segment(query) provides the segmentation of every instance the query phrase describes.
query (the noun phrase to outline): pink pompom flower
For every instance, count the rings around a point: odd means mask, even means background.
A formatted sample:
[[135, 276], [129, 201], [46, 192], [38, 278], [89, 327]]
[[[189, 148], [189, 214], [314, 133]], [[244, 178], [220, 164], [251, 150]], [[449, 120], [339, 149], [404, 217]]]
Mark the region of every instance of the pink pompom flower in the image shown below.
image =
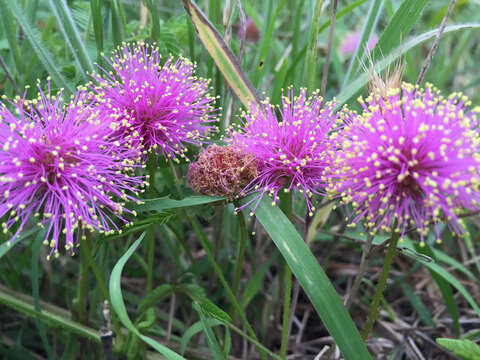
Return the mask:
[[307, 98], [304, 88], [297, 97], [293, 97], [293, 91], [289, 89], [288, 96], [282, 97], [282, 103], [277, 112], [274, 106], [269, 103], [268, 99], [262, 103], [260, 107], [252, 105], [250, 111], [242, 115], [243, 123], [237, 128], [231, 129], [227, 142], [254, 155], [258, 163], [258, 174], [252, 182], [244, 189], [243, 193], [259, 193], [252, 201], [259, 201], [264, 194], [268, 193], [273, 199], [273, 204], [277, 203], [279, 191], [283, 188], [287, 191], [298, 190], [305, 198], [310, 216], [315, 209], [312, 203], [312, 195], [324, 193], [322, 189], [326, 184], [327, 180], [323, 172], [329, 170], [333, 162], [334, 146], [328, 135], [333, 129], [339, 115], [334, 113], [334, 106], [333, 102], [323, 103], [317, 92]]
[[2, 225], [5, 234], [13, 227], [14, 233], [10, 241], [15, 239], [30, 219], [37, 218], [39, 225], [46, 228], [45, 241], [52, 249], [50, 254], [58, 255], [59, 239], [64, 239], [66, 249], [72, 250], [87, 230], [96, 230], [107, 232], [118, 229], [115, 221], [127, 222], [122, 213], [132, 212], [124, 207], [124, 201], [136, 201], [135, 197], [143, 183], [143, 179], [131, 174], [136, 166], [132, 159], [139, 158], [139, 152], [131, 147], [126, 141], [110, 139], [113, 131], [108, 121], [101, 117], [99, 109], [94, 107], [84, 91], [79, 91], [67, 106], [63, 106], [60, 93], [53, 97], [49, 89], [47, 93], [40, 91], [38, 99], [29, 101], [18, 98], [11, 104], [15, 111], [11, 112], [4, 103], [0, 105], [0, 195], [2, 199], [0, 206], [0, 216], [5, 219]]
[[115, 52], [112, 60], [106, 59], [112, 69], [110, 72], [100, 67], [102, 75], [92, 74], [100, 86], [91, 86], [103, 112], [117, 124], [119, 137], [129, 137], [133, 145], [143, 149], [144, 157], [152, 150], [163, 156], [177, 160], [185, 157], [186, 148], [185, 143], [199, 145], [214, 128], [211, 124], [214, 120], [214, 97], [209, 95], [209, 81], [194, 75], [195, 65], [181, 57], [176, 60], [170, 57], [162, 64], [161, 56], [155, 47], [141, 43], [133, 45], [124, 45]]
[[480, 208], [480, 141], [477, 121], [473, 113], [468, 110], [469, 100], [460, 94], [452, 94], [446, 99], [430, 84], [423, 90], [404, 83], [400, 88], [388, 90], [386, 94], [375, 93], [362, 102], [364, 110], [362, 114], [345, 126], [342, 137], [338, 136], [343, 150], [339, 152], [336, 162], [338, 169], [336, 175], [332, 177], [329, 189], [340, 195], [344, 203], [352, 204], [355, 212], [352, 216], [353, 224], [365, 218], [367, 227], [374, 233], [380, 229], [388, 231], [394, 226], [403, 238], [408, 225], [418, 228], [422, 242], [429, 229], [429, 223], [434, 222], [438, 238], [438, 222], [446, 220], [455, 232], [460, 233], [463, 227], [457, 215], [465, 209], [474, 210]]

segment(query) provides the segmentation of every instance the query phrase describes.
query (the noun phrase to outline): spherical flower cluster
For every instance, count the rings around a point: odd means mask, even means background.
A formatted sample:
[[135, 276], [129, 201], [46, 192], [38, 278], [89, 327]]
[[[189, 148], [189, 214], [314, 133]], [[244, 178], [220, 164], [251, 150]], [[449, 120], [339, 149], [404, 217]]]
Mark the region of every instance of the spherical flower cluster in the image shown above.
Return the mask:
[[0, 203], [0, 217], [6, 217], [2, 226], [5, 234], [14, 226], [13, 242], [29, 219], [38, 218], [39, 225], [46, 228], [45, 241], [52, 249], [51, 254], [57, 255], [60, 238], [65, 239], [65, 247], [72, 250], [86, 230], [98, 230], [107, 232], [117, 228], [115, 219], [125, 220], [121, 213], [131, 212], [124, 207], [124, 202], [133, 200], [143, 182], [141, 178], [129, 175], [136, 166], [132, 159], [139, 157], [139, 153], [122, 140], [111, 141], [112, 130], [108, 121], [101, 117], [98, 109], [89, 102], [85, 92], [79, 91], [67, 106], [62, 105], [61, 94], [52, 97], [49, 89], [48, 93], [41, 92], [39, 98], [31, 101], [17, 98], [13, 105], [16, 115], [9, 111], [5, 104], [0, 104], [0, 195], [3, 199]]
[[462, 209], [478, 209], [480, 205], [480, 141], [477, 121], [471, 112], [467, 112], [468, 100], [460, 94], [453, 94], [447, 98], [442, 97], [438, 90], [429, 85], [423, 90], [404, 83], [400, 88], [389, 90], [385, 97], [376, 92], [362, 103], [364, 110], [363, 114], [345, 126], [342, 136], [338, 137], [342, 150], [338, 154], [336, 175], [331, 177], [330, 190], [340, 194], [344, 203], [351, 203], [355, 209], [353, 224], [365, 217], [367, 226], [373, 233], [380, 229], [388, 230], [393, 227], [403, 235], [409, 225], [417, 227], [422, 241], [428, 230], [428, 224], [447, 220], [454, 231], [461, 232], [463, 227], [457, 216]]
[[242, 190], [257, 176], [257, 161], [253, 155], [247, 152], [233, 146], [225, 146], [211, 145], [199, 155], [198, 160], [190, 165], [188, 175], [190, 186], [197, 192], [204, 195], [215, 196], [227, 196], [232, 198], [237, 195], [241, 195]]
[[181, 157], [186, 159], [184, 154], [187, 150], [184, 143], [200, 144], [214, 127], [212, 127], [214, 98], [208, 94], [208, 81], [194, 75], [195, 66], [186, 59], [182, 58], [175, 60], [170, 56], [162, 66], [161, 56], [155, 47], [141, 44], [125, 45], [114, 53], [112, 61], [106, 59], [113, 70], [109, 71], [101, 68], [103, 77], [98, 74], [92, 75], [99, 85], [91, 86], [102, 109], [118, 126], [118, 137], [130, 137], [133, 146], [142, 147], [145, 158], [150, 150], [154, 150], [163, 156], [176, 160]]
[[295, 98], [290, 89], [288, 96], [284, 96], [278, 112], [266, 99], [260, 107], [252, 105], [249, 113], [242, 114], [244, 121], [240, 127], [231, 129], [227, 142], [253, 154], [258, 162], [258, 176], [243, 192], [258, 192], [259, 196], [250, 201], [259, 201], [263, 194], [267, 193], [273, 197], [273, 203], [277, 203], [279, 191], [284, 187], [286, 192], [295, 189], [304, 194], [310, 214], [315, 210], [311, 200], [314, 193], [321, 193], [326, 181], [323, 172], [329, 169], [335, 156], [333, 144], [329, 139], [329, 134], [332, 130], [338, 117], [334, 112], [334, 103], [324, 103], [317, 93], [307, 98], [305, 90], [301, 90], [300, 95]]

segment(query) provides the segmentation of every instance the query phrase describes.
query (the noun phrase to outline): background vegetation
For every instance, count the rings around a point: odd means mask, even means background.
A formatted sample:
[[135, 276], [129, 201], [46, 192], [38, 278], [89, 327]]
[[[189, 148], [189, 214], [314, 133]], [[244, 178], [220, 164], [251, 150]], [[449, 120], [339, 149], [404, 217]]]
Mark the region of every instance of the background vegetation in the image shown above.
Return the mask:
[[[294, 272], [291, 330], [288, 347], [290, 358], [311, 359], [337, 341], [346, 358], [363, 359], [363, 350], [353, 341], [349, 350], [340, 344], [358, 336], [333, 299], [330, 303], [321, 286], [330, 282], [342, 298], [350, 291], [365, 239], [362, 227], [347, 228], [344, 219], [348, 210], [325, 205], [318, 210], [309, 229], [305, 229], [306, 206], [300, 197], [293, 203], [293, 226], [279, 210], [259, 210], [258, 219], [233, 214], [234, 206], [219, 199], [195, 197], [186, 180], [187, 164], [161, 163], [155, 173], [153, 189], [134, 226], [118, 236], [96, 236], [82, 244], [77, 256], [61, 255], [59, 259], [46, 261], [47, 252], [35, 227], [25, 232], [14, 247], [6, 242], [12, 234], [0, 235], [0, 354], [7, 359], [96, 359], [108, 355], [109, 328], [116, 332], [113, 355], [118, 358], [179, 358], [166, 347], [188, 359], [277, 357], [282, 351], [284, 274], [284, 256]], [[342, 39], [352, 30], [364, 35], [358, 49], [363, 49], [371, 33], [380, 39], [371, 56], [380, 69], [402, 57], [406, 65], [404, 80], [415, 83], [450, 3], [446, 1], [411, 0], [373, 0], [339, 1], [330, 52], [328, 48], [332, 7], [332, 1], [298, 0], [258, 1], [202, 0], [197, 3], [236, 55], [242, 50], [241, 67], [259, 94], [279, 103], [282, 87], [321, 89], [324, 65], [328, 52], [330, 60], [325, 97], [355, 107], [355, 97], [365, 93], [367, 78], [362, 65], [368, 62], [361, 52], [350, 56], [341, 52]], [[235, 120], [242, 105], [231, 91], [216, 64], [199, 39], [181, 1], [89, 0], [1, 0], [0, 53], [1, 57], [0, 92], [8, 97], [23, 96], [24, 88], [51, 78], [54, 89], [64, 88], [67, 96], [91, 79], [87, 75], [120, 43], [141, 40], [156, 42], [162, 53], [187, 56], [198, 64], [198, 74], [212, 79], [212, 89], [222, 110], [217, 123], [222, 131]], [[459, 238], [442, 229], [442, 245], [434, 245], [433, 236], [422, 249], [413, 236], [401, 246], [382, 303], [382, 311], [373, 336], [367, 344], [373, 358], [406, 359], [444, 359], [456, 357], [435, 342], [438, 337], [480, 340], [478, 218], [465, 219], [471, 235]], [[445, 95], [458, 90], [467, 94], [476, 106], [480, 99], [478, 2], [457, 0], [425, 80], [434, 83]], [[358, 328], [363, 326], [383, 260], [383, 235], [375, 238], [368, 271], [349, 311]], [[240, 33], [242, 13], [255, 24], [260, 36], [243, 44]], [[310, 276], [318, 281], [314, 287], [303, 290], [297, 283]], [[244, 262], [238, 260], [237, 248], [246, 246]], [[285, 248], [289, 244], [295, 254], [289, 258]], [[318, 263], [329, 278], [320, 277]], [[98, 332], [102, 328], [105, 335], [103, 344]], [[241, 231], [246, 220], [248, 235]], [[105, 298], [111, 301], [110, 308], [104, 306]], [[191, 159], [198, 150], [192, 148]]]

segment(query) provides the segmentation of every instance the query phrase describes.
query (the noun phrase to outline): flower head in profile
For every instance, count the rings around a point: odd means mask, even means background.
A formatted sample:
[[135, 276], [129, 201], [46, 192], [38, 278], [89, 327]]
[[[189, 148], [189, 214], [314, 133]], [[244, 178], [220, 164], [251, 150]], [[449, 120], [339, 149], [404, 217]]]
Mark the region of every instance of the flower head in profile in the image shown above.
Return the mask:
[[241, 194], [242, 190], [257, 176], [257, 161], [254, 155], [239, 148], [232, 146], [219, 146], [214, 144], [207, 147], [199, 156], [196, 162], [192, 163], [189, 168], [188, 175], [189, 182], [193, 189], [200, 194], [212, 196], [224, 196], [233, 197]]
[[132, 159], [139, 156], [138, 151], [131, 148], [124, 140], [111, 141], [112, 130], [108, 122], [99, 116], [99, 109], [93, 108], [84, 91], [79, 91], [67, 106], [62, 105], [61, 93], [52, 97], [49, 89], [48, 93], [41, 92], [38, 99], [29, 101], [18, 98], [12, 103], [15, 113], [10, 112], [5, 104], [0, 104], [0, 195], [2, 199], [0, 206], [0, 217], [4, 218], [2, 225], [4, 234], [13, 229], [14, 234], [10, 241], [15, 239], [30, 219], [37, 218], [39, 225], [46, 228], [45, 243], [50, 245], [52, 254], [58, 255], [59, 239], [64, 239], [66, 249], [73, 249], [87, 229], [105, 232], [117, 229], [116, 220], [126, 221], [122, 214], [129, 211], [124, 206], [124, 202], [133, 200], [143, 182], [141, 178], [129, 175], [135, 167]]
[[480, 205], [480, 161], [478, 123], [472, 113], [467, 110], [469, 103], [465, 96], [457, 93], [445, 98], [430, 84], [423, 90], [404, 83], [401, 88], [390, 89], [385, 95], [375, 91], [366, 101], [361, 101], [364, 110], [363, 114], [345, 126], [343, 134], [339, 139], [343, 149], [338, 155], [337, 162], [339, 169], [328, 188], [341, 195], [344, 203], [350, 203], [354, 206], [353, 224], [365, 217], [367, 227], [374, 232], [380, 229], [388, 230], [394, 226], [403, 236], [408, 225], [418, 228], [422, 240], [429, 230], [429, 224], [447, 220], [454, 231], [460, 233], [463, 229], [457, 215], [464, 209], [478, 209]]
[[305, 90], [301, 90], [299, 96], [294, 97], [290, 89], [288, 95], [283, 97], [281, 106], [277, 109], [266, 100], [259, 107], [252, 105], [250, 111], [242, 115], [244, 121], [242, 125], [230, 131], [228, 142], [254, 155], [258, 162], [258, 176], [245, 188], [244, 193], [255, 192], [259, 193], [258, 197], [253, 199], [258, 201], [265, 192], [273, 197], [273, 203], [277, 203], [279, 191], [283, 188], [287, 191], [297, 189], [305, 197], [310, 215], [314, 208], [311, 201], [313, 194], [322, 192], [322, 187], [327, 183], [323, 173], [330, 168], [334, 154], [333, 144], [329, 139], [329, 134], [332, 130], [338, 117], [334, 112], [334, 103], [322, 103], [322, 99], [315, 93], [307, 98]]
[[102, 111], [106, 114], [117, 124], [119, 137], [130, 137], [133, 145], [142, 148], [145, 156], [151, 149], [163, 156], [177, 160], [185, 157], [186, 148], [185, 143], [200, 145], [212, 129], [214, 98], [208, 94], [209, 81], [194, 76], [195, 65], [181, 57], [176, 60], [170, 57], [162, 64], [161, 56], [154, 46], [142, 44], [135, 45], [124, 45], [115, 52], [112, 60], [105, 60], [111, 65], [111, 72], [101, 68], [103, 77], [97, 74], [92, 75], [100, 85], [93, 87], [97, 100], [101, 105]]

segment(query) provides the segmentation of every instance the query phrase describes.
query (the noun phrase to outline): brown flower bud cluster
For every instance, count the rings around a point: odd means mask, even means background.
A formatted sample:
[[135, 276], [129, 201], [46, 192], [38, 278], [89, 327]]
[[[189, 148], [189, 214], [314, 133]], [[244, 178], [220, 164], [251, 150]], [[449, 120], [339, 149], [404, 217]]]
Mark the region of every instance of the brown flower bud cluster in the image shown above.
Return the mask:
[[253, 155], [234, 146], [225, 146], [211, 145], [200, 154], [197, 161], [191, 164], [188, 173], [189, 184], [196, 192], [204, 195], [215, 196], [223, 196], [234, 197], [241, 194], [242, 190], [258, 175], [257, 165], [257, 161]]

